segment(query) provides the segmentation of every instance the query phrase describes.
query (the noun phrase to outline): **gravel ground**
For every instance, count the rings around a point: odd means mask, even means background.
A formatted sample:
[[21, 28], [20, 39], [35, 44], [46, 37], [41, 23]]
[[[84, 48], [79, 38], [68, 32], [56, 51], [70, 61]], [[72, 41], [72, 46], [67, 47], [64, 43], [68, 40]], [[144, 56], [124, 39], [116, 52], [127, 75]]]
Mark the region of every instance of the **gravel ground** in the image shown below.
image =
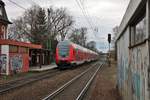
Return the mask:
[[1, 95], [0, 96], [0, 100], [39, 100], [46, 96], [48, 94], [52, 92], [58, 88], [62, 85], [67, 82], [78, 74], [82, 72], [90, 66], [87, 66], [91, 64], [86, 64], [88, 65], [82, 65], [82, 67], [79, 67], [75, 69], [64, 71], [62, 71], [62, 73], [53, 77], [49, 79], [45, 79], [41, 81], [39, 81], [35, 83], [31, 84], [28, 86], [23, 87], [19, 89], [13, 90], [8, 93]]
[[97, 71], [98, 65], [95, 66], [94, 65], [92, 69], [91, 69], [86, 73], [78, 79], [72, 83], [72, 84], [65, 88], [62, 92], [57, 95], [55, 95], [57, 96], [52, 99], [54, 100], [75, 100], [80, 93], [83, 88], [87, 83], [95, 71], [96, 69]]
[[106, 63], [103, 67], [98, 73], [92, 84], [87, 92], [86, 97], [85, 95], [85, 100], [121, 100], [119, 96], [118, 91], [116, 89], [116, 72], [117, 68], [116, 66], [116, 62], [112, 61], [111, 67], [109, 67]]
[[[20, 73], [15, 75], [5, 76], [4, 75], [0, 76], [0, 84], [5, 84], [5, 83], [17, 80], [19, 80], [29, 77], [36, 76], [40, 74], [42, 74], [50, 71], [44, 71], [42, 72], [34, 72]], [[52, 70], [54, 70], [53, 68]]]

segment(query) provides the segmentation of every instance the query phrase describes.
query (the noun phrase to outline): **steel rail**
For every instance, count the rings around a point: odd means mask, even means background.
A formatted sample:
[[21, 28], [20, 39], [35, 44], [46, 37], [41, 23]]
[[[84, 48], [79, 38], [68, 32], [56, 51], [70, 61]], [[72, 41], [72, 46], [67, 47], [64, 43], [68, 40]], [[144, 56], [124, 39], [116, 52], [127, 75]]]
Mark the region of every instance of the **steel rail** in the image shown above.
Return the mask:
[[[9, 91], [17, 88], [22, 87], [26, 85], [31, 84], [37, 81], [38, 81], [49, 78], [53, 77], [53, 76], [58, 74], [59, 72], [60, 74], [60, 71], [56, 72], [58, 71], [56, 71], [52, 72], [49, 76], [48, 72], [47, 74], [44, 75], [46, 76], [43, 76], [39, 75], [42, 77], [36, 77], [30, 78], [26, 80], [21, 80], [17, 83], [16, 81], [17, 84], [11, 85], [13, 84], [9, 84], [8, 86], [5, 87], [7, 88], [4, 88], [0, 89], [0, 94], [2, 94]], [[5, 85], [4, 84], [4, 86], [5, 86]]]
[[82, 100], [86, 92], [90, 86], [94, 79], [97, 74], [97, 73], [103, 64], [101, 64], [98, 68], [90, 79], [85, 86], [76, 99], [77, 100]]
[[16, 82], [28, 79], [36, 78], [37, 77], [45, 75], [49, 73], [54, 73], [52, 72], [56, 71], [56, 69], [54, 70], [53, 68], [52, 70], [42, 73], [38, 73], [37, 75], [29, 76], [19, 79], [15, 79], [4, 83], [2, 84], [0, 84], [0, 87], [6, 86], [11, 84], [15, 84]]
[[62, 86], [55, 91], [44, 98], [41, 100], [50, 100], [56, 96], [60, 93], [67, 87], [69, 86], [75, 81], [81, 77], [91, 69], [93, 68], [93, 66], [97, 65], [97, 63], [95, 64], [91, 67], [86, 70], [77, 76], [72, 79]]
[[49, 78], [50, 78], [62, 72], [58, 70], [52, 70], [44, 73], [43, 73], [33, 76], [26, 77], [22, 79], [16, 79], [16, 82], [15, 80], [8, 82], [7, 83], [3, 85], [4, 84], [0, 85], [0, 95], [12, 90], [15, 89], [22, 87], [26, 85], [28, 85], [34, 83], [34, 82]]

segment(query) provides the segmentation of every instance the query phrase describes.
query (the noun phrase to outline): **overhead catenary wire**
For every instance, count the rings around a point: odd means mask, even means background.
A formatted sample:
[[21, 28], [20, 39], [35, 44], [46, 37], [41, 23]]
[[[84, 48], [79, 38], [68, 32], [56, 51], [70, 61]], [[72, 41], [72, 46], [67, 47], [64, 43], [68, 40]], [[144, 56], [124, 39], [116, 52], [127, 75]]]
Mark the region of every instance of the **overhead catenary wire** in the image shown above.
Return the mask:
[[[89, 18], [88, 15], [88, 13], [85, 9], [83, 5], [84, 4], [84, 0], [80, 1], [82, 0], [77, 1], [79, 0], [76, 0], [76, 1], [82, 12], [86, 19], [92, 30], [96, 30], [94, 28], [94, 26], [92, 22]], [[11, 0], [7, 0], [12, 3], [16, 6], [24, 10], [26, 10], [26, 8], [25, 8], [19, 4]], [[30, 3], [35, 4], [37, 4], [34, 0], [30, 0]]]
[[[86, 14], [86, 10], [85, 12], [84, 7], [82, 7], [81, 3], [77, 0], [76, 1], [77, 3], [82, 11], [82, 12], [86, 18], [86, 19], [89, 24], [92, 30], [93, 29], [94, 30], [93, 26], [89, 19], [87, 19], [89, 18], [85, 16], [88, 16]], [[26, 8], [25, 8], [19, 4], [11, 0], [7, 0], [12, 3], [16, 6], [24, 10], [26, 10]], [[34, 2], [36, 1], [31, 0], [29, 1], [33, 4], [38, 4]]]
[[18, 7], [24, 10], [25, 10], [27, 9], [17, 3], [11, 0], [7, 0], [12, 3]]
[[[11, 0], [7, 0], [16, 6], [24, 10], [26, 10], [28, 9], [22, 6], [16, 2]], [[33, 0], [27, 0], [30, 2], [27, 2], [31, 5], [40, 5], [37, 3]], [[21, 3], [22, 3], [22, 2], [21, 1]]]
[[[98, 38], [96, 34], [95, 33], [96, 32], [93, 24], [90, 19], [89, 20], [87, 13], [86, 15], [87, 11], [86, 13], [85, 9], [81, 3], [81, 1], [76, 0], [77, 3], [83, 14], [91, 28], [94, 32], [94, 34], [95, 38]], [[83, 2], [82, 1], [82, 3], [83, 3]]]
[[78, 0], [75, 0], [77, 4], [81, 10], [88, 23], [92, 30], [94, 30], [94, 29], [91, 23], [87, 17], [87, 16], [81, 4]]
[[80, 3], [83, 9], [83, 10], [88, 18], [92, 25], [92, 26], [96, 27], [95, 24], [94, 22], [93, 24], [93, 22], [89, 15], [88, 11], [85, 7], [84, 2], [84, 0], [80, 1], [82, 0], [79, 0]]
[[88, 11], [85, 7], [84, 2], [84, 0], [80, 1], [82, 0], [79, 0], [80, 3], [84, 11], [88, 18], [90, 22], [94, 28], [93, 27], [93, 31], [98, 32], [98, 28], [97, 30], [96, 26], [95, 22], [93, 22], [89, 15]]
[[85, 4], [85, 0], [79, 0], [80, 3], [82, 7], [84, 12], [85, 12], [86, 16], [88, 16], [88, 19], [93, 27], [95, 28], [93, 28], [94, 34], [94, 36], [98, 39], [99, 39], [96, 33], [98, 32], [98, 28], [96, 27], [96, 23], [91, 20], [93, 19], [91, 19], [87, 10], [85, 7], [84, 2]]

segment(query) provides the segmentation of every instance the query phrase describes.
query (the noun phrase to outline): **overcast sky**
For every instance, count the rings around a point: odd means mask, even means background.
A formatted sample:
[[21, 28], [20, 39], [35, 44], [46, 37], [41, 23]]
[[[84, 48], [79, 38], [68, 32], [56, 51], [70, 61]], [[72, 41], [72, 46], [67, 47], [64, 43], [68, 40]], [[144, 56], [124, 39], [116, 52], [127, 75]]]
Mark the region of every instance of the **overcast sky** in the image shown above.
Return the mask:
[[[75, 26], [76, 27], [87, 27], [90, 29], [91, 29], [88, 23], [79, 6], [76, 1], [81, 1], [85, 9], [88, 13], [88, 17], [87, 17], [90, 21], [90, 23], [92, 23], [93, 28], [98, 28], [98, 32], [94, 32], [93, 30], [90, 30], [88, 34], [88, 41], [93, 40], [95, 40], [97, 43], [97, 48], [102, 50], [105, 51], [106, 51], [107, 47], [107, 35], [108, 33], [112, 33], [112, 28], [116, 26], [117, 25], [119, 25], [122, 19], [127, 7], [130, 0], [10, 0], [13, 1], [20, 5], [26, 9], [30, 7], [31, 7], [32, 4], [36, 3], [43, 7], [47, 8], [48, 7], [52, 5], [55, 7], [63, 7], [67, 8], [69, 13], [73, 16], [75, 21], [76, 21]], [[13, 18], [17, 18], [17, 17], [22, 15], [25, 10], [15, 5], [8, 0], [2, 0], [5, 2], [6, 6], [7, 13], [10, 20]]]

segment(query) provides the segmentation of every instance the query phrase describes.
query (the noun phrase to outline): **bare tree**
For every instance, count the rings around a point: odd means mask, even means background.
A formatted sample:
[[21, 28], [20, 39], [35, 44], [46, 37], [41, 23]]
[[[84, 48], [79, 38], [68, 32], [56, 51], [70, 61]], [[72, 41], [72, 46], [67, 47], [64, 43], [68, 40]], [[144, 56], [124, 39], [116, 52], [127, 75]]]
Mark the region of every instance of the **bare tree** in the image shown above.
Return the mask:
[[86, 37], [87, 32], [87, 28], [83, 27], [79, 29], [75, 29], [69, 38], [70, 38], [72, 42], [76, 43], [85, 47], [86, 46], [87, 36]]
[[36, 24], [35, 21], [36, 23], [36, 16], [38, 11], [40, 7], [35, 5], [33, 6], [26, 11], [25, 12], [23, 16], [16, 19], [12, 21], [13, 23], [10, 27], [8, 31], [9, 31], [9, 37], [10, 39], [14, 39], [20, 41], [20, 39], [23, 40], [27, 40], [32, 42], [32, 38], [33, 39], [35, 35], [34, 32], [34, 28]]
[[114, 33], [113, 41], [114, 39], [114, 42], [117, 37], [119, 31], [119, 27], [117, 26], [116, 25], [113, 29], [113, 35]]
[[38, 19], [37, 17], [40, 9], [43, 9], [39, 7], [40, 6], [35, 5], [33, 6], [25, 12], [23, 17], [24, 23], [26, 26], [24, 29], [26, 32], [26, 34], [31, 42], [33, 42], [36, 37], [37, 39], [37, 34], [36, 31], [37, 33], [36, 28], [37, 27], [36, 23]]
[[45, 42], [45, 40], [47, 33], [47, 20], [45, 12], [46, 11], [42, 8], [41, 7], [38, 11], [37, 15], [36, 13], [36, 18], [35, 25], [33, 29], [33, 32], [32, 33], [34, 34], [33, 43], [42, 44], [44, 48], [45, 47], [46, 49], [46, 46], [44, 42]]
[[60, 9], [58, 8], [56, 9], [51, 6], [48, 10], [48, 26], [49, 34], [51, 38], [56, 38], [57, 35], [60, 35], [61, 36], [61, 40], [62, 40], [64, 39], [66, 34], [72, 25], [73, 23], [72, 16], [68, 15], [68, 14], [65, 8], [60, 8]]
[[42, 44], [45, 48], [44, 44], [46, 36], [47, 30], [47, 23], [46, 14], [44, 9], [38, 6], [35, 5], [29, 9], [25, 12], [23, 17], [20, 17], [20, 18], [13, 21], [14, 25], [13, 23], [13, 26], [9, 29], [14, 33], [9, 36], [11, 36], [10, 39], [13, 36], [17, 37], [15, 39], [19, 41], [23, 40], [23, 41], [28, 39], [28, 41], [33, 42], [31, 43]]
[[89, 49], [97, 52], [98, 51], [96, 47], [96, 42], [95, 41], [91, 41], [89, 42], [88, 42], [86, 47]]
[[8, 38], [13, 40], [22, 41], [26, 41], [27, 42], [28, 41], [27, 36], [26, 34], [25, 36], [26, 31], [25, 30], [26, 24], [25, 26], [24, 21], [21, 17], [17, 19], [14, 19], [12, 20], [13, 24], [9, 26], [8, 31]]
[[113, 36], [112, 41], [112, 45], [115, 49], [115, 43], [117, 36], [119, 32], [119, 27], [117, 26], [116, 25], [113, 29]]
[[48, 16], [46, 13], [44, 9], [36, 5], [34, 5], [26, 11], [25, 12], [23, 16], [13, 21], [14, 24], [13, 25], [10, 29], [10, 38], [15, 38], [13, 39], [19, 40], [23, 38], [23, 40], [27, 40], [33, 43], [35, 43], [42, 44], [45, 48], [50, 49], [51, 49], [54, 51], [57, 44], [57, 36], [60, 36], [62, 41], [64, 39], [66, 34], [70, 29], [73, 24], [72, 16], [70, 16], [65, 8], [58, 8], [50, 7], [48, 10]]

